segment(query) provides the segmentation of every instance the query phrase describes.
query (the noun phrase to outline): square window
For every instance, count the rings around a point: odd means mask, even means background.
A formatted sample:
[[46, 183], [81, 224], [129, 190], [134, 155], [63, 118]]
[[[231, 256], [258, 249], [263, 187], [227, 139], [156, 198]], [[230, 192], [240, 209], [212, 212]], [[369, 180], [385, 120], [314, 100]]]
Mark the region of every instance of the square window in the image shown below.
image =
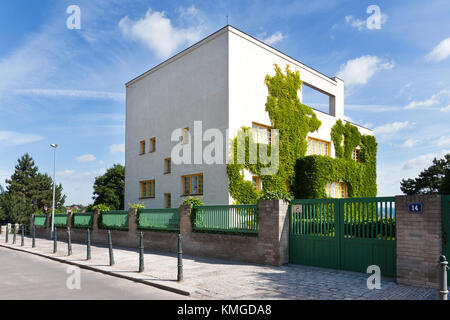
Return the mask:
[[155, 196], [155, 180], [149, 180], [147, 181], [141, 181], [140, 184], [141, 193], [140, 194], [140, 198], [154, 198]]

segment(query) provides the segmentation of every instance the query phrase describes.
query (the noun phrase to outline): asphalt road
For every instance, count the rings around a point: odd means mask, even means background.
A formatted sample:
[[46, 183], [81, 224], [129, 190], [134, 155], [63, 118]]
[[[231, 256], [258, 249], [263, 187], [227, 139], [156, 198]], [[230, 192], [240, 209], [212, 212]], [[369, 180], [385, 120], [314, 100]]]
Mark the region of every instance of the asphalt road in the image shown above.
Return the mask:
[[[72, 266], [29, 254], [0, 247], [0, 299], [8, 299], [33, 300], [37, 299], [52, 300], [78, 300], [82, 299], [115, 300], [164, 300], [187, 299], [187, 297], [146, 285], [80, 268], [80, 289], [67, 289], [68, 278], [75, 279], [75, 273], [68, 273], [68, 268], [74, 268]], [[69, 286], [78, 282], [69, 280]]]

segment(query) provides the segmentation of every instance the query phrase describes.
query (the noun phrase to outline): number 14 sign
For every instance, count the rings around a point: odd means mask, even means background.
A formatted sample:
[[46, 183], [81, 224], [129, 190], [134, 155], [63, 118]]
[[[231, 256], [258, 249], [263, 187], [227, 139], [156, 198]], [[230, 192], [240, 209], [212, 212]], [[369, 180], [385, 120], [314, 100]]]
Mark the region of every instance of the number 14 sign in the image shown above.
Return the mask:
[[409, 203], [408, 207], [408, 211], [411, 213], [422, 213], [422, 205], [419, 201], [418, 203]]

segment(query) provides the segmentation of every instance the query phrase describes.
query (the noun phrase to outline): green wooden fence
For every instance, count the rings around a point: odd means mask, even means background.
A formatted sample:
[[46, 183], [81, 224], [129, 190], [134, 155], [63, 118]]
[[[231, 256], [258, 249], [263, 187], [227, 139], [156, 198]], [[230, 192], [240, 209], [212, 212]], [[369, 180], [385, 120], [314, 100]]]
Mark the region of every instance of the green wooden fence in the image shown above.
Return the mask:
[[294, 200], [291, 205], [290, 224], [290, 262], [294, 263], [354, 271], [365, 272], [369, 265], [379, 265], [383, 276], [396, 276], [396, 236], [395, 213], [395, 197], [380, 197], [375, 198], [318, 199]]
[[178, 231], [180, 230], [180, 212], [179, 208], [167, 208], [165, 209], [139, 209], [138, 216], [138, 229], [153, 230]]
[[195, 215], [193, 229], [199, 231], [214, 231], [234, 233], [241, 233], [258, 234], [258, 212], [257, 205], [215, 205], [213, 206], [196, 206], [193, 208]]
[[68, 214], [54, 214], [54, 226], [57, 227], [65, 227], [67, 226]]
[[93, 226], [93, 213], [91, 212], [87, 212], [83, 213], [74, 213], [73, 216], [73, 222], [72, 227], [75, 228], [85, 229], [94, 227]]
[[34, 225], [37, 227], [45, 227], [46, 225], [47, 216], [45, 215], [35, 215], [34, 218]]
[[102, 229], [126, 230], [128, 230], [128, 226], [129, 212], [125, 210], [114, 210], [112, 211], [102, 211], [100, 215], [100, 220], [99, 227]]

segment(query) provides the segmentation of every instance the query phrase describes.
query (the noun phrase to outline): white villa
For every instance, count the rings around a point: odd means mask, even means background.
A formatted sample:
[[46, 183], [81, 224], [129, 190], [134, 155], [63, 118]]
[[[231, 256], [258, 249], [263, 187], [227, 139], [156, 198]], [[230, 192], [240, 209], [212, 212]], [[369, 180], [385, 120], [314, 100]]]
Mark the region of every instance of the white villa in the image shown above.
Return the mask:
[[[200, 121], [204, 135], [212, 127], [224, 133], [224, 155], [228, 141], [225, 135], [227, 129], [231, 139], [242, 126], [253, 127], [259, 141], [266, 137], [271, 124], [265, 106], [268, 91], [264, 81], [266, 74], [274, 75], [274, 64], [278, 64], [283, 70], [288, 63], [292, 70], [298, 70], [304, 85], [329, 96], [329, 113], [314, 110], [322, 124], [319, 130], [308, 135], [309, 143], [308, 154], [320, 154], [334, 157], [334, 150], [330, 135], [331, 128], [339, 118], [344, 122], [344, 82], [336, 77], [330, 78], [235, 28], [228, 25], [209, 36], [132, 80], [126, 84], [126, 139], [125, 204], [143, 203], [148, 208], [178, 207], [188, 195], [200, 196], [205, 204], [231, 204], [234, 200], [229, 196], [226, 164], [207, 164], [194, 157], [195, 144], [201, 144], [196, 135], [191, 141], [190, 135], [194, 130], [194, 122]], [[170, 140], [175, 129], [182, 133], [178, 138], [192, 147], [192, 164], [174, 164], [171, 160], [171, 153], [174, 146], [180, 143]], [[333, 184], [329, 191], [330, 195], [338, 197], [344, 194], [344, 187]], [[260, 188], [260, 180], [246, 172], [246, 179], [253, 181], [256, 188]], [[362, 134], [373, 135], [372, 130], [356, 125]], [[209, 144], [207, 134], [203, 136], [203, 147]]]

